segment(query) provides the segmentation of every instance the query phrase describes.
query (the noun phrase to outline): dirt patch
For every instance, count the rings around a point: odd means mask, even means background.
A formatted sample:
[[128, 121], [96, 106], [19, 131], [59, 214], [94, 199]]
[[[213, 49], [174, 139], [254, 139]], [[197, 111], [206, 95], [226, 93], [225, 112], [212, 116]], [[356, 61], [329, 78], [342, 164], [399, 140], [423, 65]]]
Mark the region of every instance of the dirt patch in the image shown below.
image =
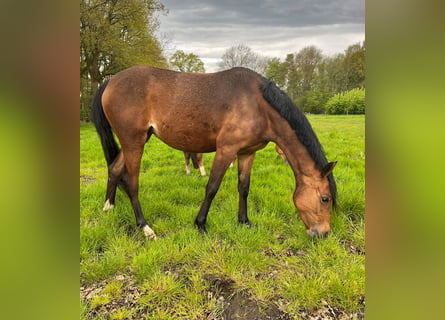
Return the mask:
[[359, 255], [365, 255], [365, 250], [361, 248], [358, 246], [354, 245], [352, 241], [348, 241], [344, 240], [342, 241], [340, 241], [345, 247], [348, 251], [349, 253]]
[[278, 309], [276, 305], [272, 303], [266, 303], [262, 304], [255, 301], [251, 299], [247, 293], [243, 292], [237, 292], [227, 300], [222, 319], [232, 320], [238, 319], [267, 320], [289, 320], [293, 319], [291, 316]]
[[351, 313], [347, 313], [341, 310], [331, 307], [326, 301], [322, 301], [323, 306], [320, 308], [310, 313], [303, 311], [300, 312], [299, 315], [302, 319], [313, 320], [363, 320], [365, 316], [364, 313], [365, 302], [365, 298], [361, 296], [359, 304], [364, 306], [355, 312]]
[[[140, 306], [139, 301], [140, 297], [145, 293], [135, 284], [135, 280], [130, 277], [122, 275], [118, 275], [108, 280], [104, 280], [91, 285], [80, 286], [81, 299], [89, 308], [85, 315], [86, 319], [94, 319], [98, 317], [104, 317], [108, 319], [117, 311], [124, 308], [132, 310], [132, 315], [125, 318], [126, 319], [143, 319], [148, 316], [148, 310]], [[121, 289], [117, 297], [113, 297], [113, 294], [104, 290], [110, 282], [121, 283]], [[97, 301], [102, 301], [101, 303], [97, 303]]]
[[282, 252], [276, 252], [272, 247], [268, 247], [264, 249], [263, 248], [263, 253], [265, 256], [280, 257], [289, 257], [291, 256], [302, 257], [304, 256], [308, 253], [304, 250], [298, 250], [291, 248], [287, 248], [286, 251]]
[[96, 180], [96, 178], [89, 176], [85, 175], [81, 175], [80, 177], [82, 182], [86, 184], [91, 184], [95, 182]]
[[210, 283], [209, 296], [217, 299], [217, 309], [208, 315], [207, 320], [242, 320], [246, 319], [255, 320], [290, 320], [294, 318], [279, 309], [273, 302], [265, 303], [261, 303], [252, 299], [246, 291], [237, 291], [234, 287], [235, 281], [228, 279], [221, 279], [212, 275], [205, 275], [204, 278]]
[[204, 279], [208, 281], [210, 284], [209, 292], [215, 297], [219, 297], [222, 296], [226, 298], [234, 293], [234, 288], [235, 281], [231, 279], [221, 279], [215, 275], [211, 275], [205, 274]]
[[[270, 301], [264, 302], [256, 301], [247, 290], [239, 290], [234, 280], [223, 278], [213, 275], [204, 275], [204, 279], [210, 284], [207, 293], [207, 299], [216, 299], [216, 308], [203, 315], [200, 319], [211, 320], [287, 320], [294, 319], [296, 315], [291, 315], [283, 311], [287, 302], [279, 296]], [[99, 317], [110, 319], [118, 310], [132, 310], [124, 319], [144, 319], [152, 313], [146, 306], [140, 304], [140, 298], [146, 293], [137, 284], [134, 277], [126, 275], [118, 275], [114, 277], [88, 285], [84, 284], [80, 288], [81, 298], [88, 309], [85, 314], [85, 319], [95, 319]], [[299, 319], [316, 320], [360, 320], [364, 319], [365, 300], [363, 296], [359, 302], [363, 307], [353, 313], [348, 313], [330, 306], [327, 302], [322, 302], [322, 307], [313, 311], [301, 310], [297, 315]], [[110, 282], [119, 290], [115, 296], [110, 288]]]
[[[210, 283], [209, 292], [209, 296], [217, 299], [217, 307], [207, 316], [206, 320], [242, 320], [246, 319], [253, 320], [287, 320], [294, 319], [294, 316], [285, 312], [279, 307], [287, 303], [278, 296], [275, 300], [277, 301], [261, 302], [255, 301], [246, 290], [237, 291], [235, 288], [235, 281], [228, 279], [221, 279], [213, 275], [205, 275], [204, 278]], [[365, 300], [363, 296], [358, 303], [364, 307], [352, 313], [347, 313], [342, 310], [332, 307], [326, 302], [322, 300], [322, 307], [312, 311], [301, 310], [298, 314], [298, 319], [317, 320], [360, 320], [364, 319], [364, 314]], [[303, 252], [292, 252], [291, 255], [299, 255]]]

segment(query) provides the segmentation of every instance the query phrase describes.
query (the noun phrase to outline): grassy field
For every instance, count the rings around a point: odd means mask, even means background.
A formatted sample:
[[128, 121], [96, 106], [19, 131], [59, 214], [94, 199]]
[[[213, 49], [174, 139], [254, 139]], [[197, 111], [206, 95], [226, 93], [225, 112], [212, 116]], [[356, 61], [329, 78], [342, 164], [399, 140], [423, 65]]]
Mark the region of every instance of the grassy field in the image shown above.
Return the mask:
[[[154, 137], [147, 143], [142, 161], [140, 180], [140, 200], [145, 218], [159, 238], [154, 242], [146, 241], [141, 231], [136, 228], [134, 215], [128, 198], [118, 190], [115, 208], [107, 213], [102, 212], [107, 178], [106, 166], [99, 140], [93, 126], [89, 124], [80, 124], [80, 247], [81, 319], [223, 319], [259, 319], [263, 316], [273, 319], [304, 319], [317, 314], [363, 314], [365, 275], [364, 192], [365, 163], [364, 138], [364, 116], [330, 116], [312, 115], [308, 117], [324, 148], [329, 161], [339, 161], [334, 171], [338, 188], [338, 209], [331, 215], [331, 232], [328, 238], [320, 240], [309, 238], [292, 202], [295, 183], [290, 167], [285, 165], [275, 151], [272, 143], [257, 153], [253, 167], [248, 205], [248, 216], [254, 227], [248, 228], [237, 224], [238, 195], [236, 167], [229, 169], [210, 209], [207, 222], [208, 235], [199, 234], [193, 224], [204, 194], [207, 177], [200, 177], [197, 169], [186, 177], [182, 152], [169, 148]], [[203, 160], [209, 173], [214, 154], [206, 154]]]

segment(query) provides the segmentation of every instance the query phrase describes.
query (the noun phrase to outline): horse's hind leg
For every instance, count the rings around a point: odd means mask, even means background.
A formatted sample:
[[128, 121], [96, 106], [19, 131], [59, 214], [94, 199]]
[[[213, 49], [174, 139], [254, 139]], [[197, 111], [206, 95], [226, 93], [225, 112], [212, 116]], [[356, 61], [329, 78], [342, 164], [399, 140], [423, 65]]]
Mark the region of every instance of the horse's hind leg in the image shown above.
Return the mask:
[[150, 138], [152, 131], [141, 131], [128, 132], [120, 138], [125, 166], [122, 176], [121, 181], [120, 181], [125, 191], [129, 197], [135, 216], [137, 226], [141, 228], [144, 232], [145, 236], [152, 240], [156, 240], [156, 236], [154, 232], [148, 225], [143, 215], [138, 197], [139, 183], [139, 172], [145, 143]]
[[206, 174], [205, 168], [203, 162], [203, 155], [202, 153], [198, 153], [196, 154], [198, 166], [200, 171], [200, 175], [203, 177], [207, 175]]
[[190, 175], [191, 171], [190, 173], [190, 160], [189, 162], [190, 157], [190, 153], [186, 152], [184, 152], [184, 156], [185, 164], [186, 174], [189, 175]]
[[238, 155], [238, 180], [239, 202], [238, 220], [240, 224], [241, 223], [251, 226], [251, 224], [248, 219], [247, 214], [247, 199], [249, 191], [250, 183], [250, 175], [255, 153], [251, 154]]
[[117, 185], [121, 178], [125, 168], [125, 164], [122, 151], [121, 151], [116, 158], [113, 163], [109, 166], [108, 171], [108, 179], [106, 195], [106, 200], [102, 211], [107, 211], [114, 208], [116, 192]]
[[131, 149], [127, 150], [123, 149], [124, 153], [126, 170], [123, 175], [122, 180], [127, 192], [130, 199], [135, 216], [137, 226], [141, 228], [144, 232], [145, 236], [152, 240], [156, 240], [156, 236], [154, 232], [148, 225], [143, 215], [140, 203], [138, 198], [139, 182], [139, 176], [140, 164], [143, 152], [143, 144], [140, 148], [136, 149]]

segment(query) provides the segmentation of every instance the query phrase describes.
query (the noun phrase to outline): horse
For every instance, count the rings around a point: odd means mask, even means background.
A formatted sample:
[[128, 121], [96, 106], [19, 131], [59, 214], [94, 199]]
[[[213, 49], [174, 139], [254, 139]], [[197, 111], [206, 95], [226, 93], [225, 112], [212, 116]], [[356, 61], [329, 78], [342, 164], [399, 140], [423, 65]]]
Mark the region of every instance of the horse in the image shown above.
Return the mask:
[[[306, 228], [307, 234], [312, 237], [325, 237], [330, 230], [330, 211], [336, 204], [337, 191], [334, 177], [332, 172], [337, 162], [328, 162], [321, 145], [307, 118], [288, 96], [271, 81], [254, 71], [239, 67], [210, 74], [184, 73], [147, 66], [134, 66], [119, 72], [100, 85], [92, 101], [91, 117], [101, 142], [108, 168], [108, 180], [103, 211], [111, 210], [115, 205], [116, 186], [120, 186], [129, 197], [135, 216], [137, 226], [141, 228], [148, 239], [156, 239], [156, 235], [144, 218], [138, 197], [140, 164], [145, 144], [153, 134], [168, 146], [183, 151], [197, 153], [216, 152], [202, 202], [194, 223], [200, 232], [206, 233], [206, 220], [211, 203], [231, 162], [238, 158], [238, 190], [239, 196], [238, 223], [251, 225], [247, 215], [247, 199], [249, 191], [251, 169], [256, 152], [262, 149], [270, 142], [277, 144], [284, 153], [294, 174], [296, 186], [293, 196], [293, 202]], [[113, 131], [120, 143], [120, 149], [115, 139]]]
[[203, 163], [203, 154], [201, 153], [195, 153], [185, 152], [184, 150], [185, 167], [187, 176], [188, 175], [190, 175], [190, 159], [192, 159], [192, 163], [195, 169], [199, 168], [200, 172], [200, 174], [202, 177], [206, 176], [206, 172]]

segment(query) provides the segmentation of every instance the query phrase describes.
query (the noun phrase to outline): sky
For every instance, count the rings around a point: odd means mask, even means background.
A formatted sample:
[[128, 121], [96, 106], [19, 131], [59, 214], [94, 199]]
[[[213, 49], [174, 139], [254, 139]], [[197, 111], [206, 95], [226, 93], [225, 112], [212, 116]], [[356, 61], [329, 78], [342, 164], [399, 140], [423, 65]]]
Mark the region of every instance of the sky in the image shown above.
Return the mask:
[[177, 50], [198, 55], [205, 65], [206, 72], [213, 72], [218, 71], [218, 63], [226, 50], [241, 43], [247, 45], [256, 53], [269, 57], [278, 57], [283, 61], [287, 54], [297, 52], [307, 46], [314, 45], [326, 55], [332, 55], [343, 52], [348, 46], [365, 40], [365, 0], [201, 0], [160, 0], [170, 12], [166, 15], [161, 15], [159, 33], [165, 47], [165, 51], [168, 57]]

